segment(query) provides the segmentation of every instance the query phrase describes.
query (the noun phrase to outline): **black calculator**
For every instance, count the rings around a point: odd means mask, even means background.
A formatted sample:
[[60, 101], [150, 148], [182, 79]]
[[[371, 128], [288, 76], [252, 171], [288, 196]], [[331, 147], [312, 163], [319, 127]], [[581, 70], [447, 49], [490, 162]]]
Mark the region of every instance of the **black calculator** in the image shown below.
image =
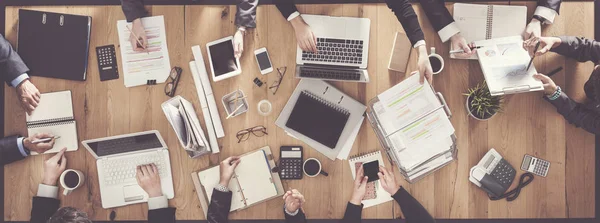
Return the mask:
[[111, 80], [119, 78], [118, 69], [116, 58], [115, 47], [114, 45], [108, 45], [104, 46], [96, 47], [97, 58], [100, 75], [100, 80], [103, 81]]
[[280, 149], [280, 159], [279, 174], [281, 179], [284, 180], [302, 179], [303, 175], [303, 148], [300, 146], [282, 146]]

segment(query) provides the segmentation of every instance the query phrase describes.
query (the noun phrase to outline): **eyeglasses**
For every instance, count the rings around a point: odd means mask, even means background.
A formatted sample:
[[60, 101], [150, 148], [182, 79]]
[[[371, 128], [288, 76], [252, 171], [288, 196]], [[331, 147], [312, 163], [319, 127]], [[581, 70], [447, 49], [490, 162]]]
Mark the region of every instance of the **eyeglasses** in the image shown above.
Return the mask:
[[178, 85], [180, 77], [182, 72], [182, 68], [178, 67], [173, 67], [170, 72], [169, 77], [170, 81], [165, 85], [165, 94], [170, 97], [174, 97], [175, 93], [176, 93], [176, 89]]
[[265, 127], [263, 126], [256, 126], [251, 128], [250, 128], [239, 131], [236, 135], [236, 136], [238, 139], [238, 143], [245, 141], [249, 139], [250, 133], [258, 137], [261, 137], [268, 134]]
[[288, 67], [286, 67], [277, 68], [277, 70], [279, 75], [279, 79], [272, 84], [269, 88], [273, 93], [274, 96], [278, 90], [280, 86], [280, 84], [286, 72], [287, 68]]

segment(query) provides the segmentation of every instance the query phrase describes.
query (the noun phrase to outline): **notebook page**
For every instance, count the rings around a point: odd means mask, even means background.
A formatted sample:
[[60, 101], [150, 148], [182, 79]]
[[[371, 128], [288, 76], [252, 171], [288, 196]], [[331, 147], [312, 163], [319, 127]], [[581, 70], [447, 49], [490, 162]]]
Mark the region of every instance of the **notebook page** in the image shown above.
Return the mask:
[[[209, 169], [202, 171], [198, 172], [199, 179], [204, 188], [205, 192], [209, 201], [212, 199], [212, 194], [214, 189], [220, 180], [220, 166], [216, 166]], [[232, 178], [229, 183], [228, 187], [232, 193], [232, 201], [230, 211], [234, 211], [245, 207], [245, 205], [242, 200], [243, 200], [237, 180], [234, 178]]]
[[235, 171], [236, 176], [243, 191], [244, 196], [248, 205], [254, 204], [270, 198], [277, 195], [277, 190], [275, 185], [272, 180], [271, 170], [267, 162], [264, 150], [259, 150], [252, 153], [241, 157], [241, 161]]
[[486, 39], [487, 20], [488, 14], [488, 6], [479, 4], [472, 4], [454, 3], [454, 13], [453, 17], [455, 21], [461, 32], [461, 35], [469, 42]]
[[[33, 135], [39, 133], [47, 133], [56, 136], [60, 136], [60, 138], [56, 139], [55, 144], [53, 148], [45, 152], [45, 154], [52, 153], [58, 153], [61, 149], [66, 147], [68, 151], [74, 151], [78, 149], [77, 129], [75, 121], [68, 121], [66, 122], [62, 122], [50, 124], [34, 125], [28, 127], [28, 135]], [[37, 153], [32, 151], [31, 154], [33, 155], [37, 155]]]
[[73, 119], [73, 107], [72, 102], [71, 91], [62, 91], [58, 92], [45, 93], [41, 94], [41, 99], [39, 104], [37, 108], [33, 111], [32, 115], [26, 115], [26, 122], [33, 122], [64, 118]]
[[498, 38], [512, 36], [520, 36], [525, 29], [526, 25], [527, 17], [527, 8], [524, 6], [508, 6], [494, 5], [493, 8], [492, 33], [492, 38]]
[[[356, 178], [356, 170], [355, 163], [359, 162], [366, 163], [378, 160], [381, 166], [385, 166], [380, 150], [375, 152], [371, 153], [349, 159], [350, 170], [352, 174], [353, 180]], [[362, 200], [363, 208], [367, 208], [373, 206], [387, 202], [392, 200], [391, 195], [385, 191], [380, 183], [375, 183], [377, 184], [376, 193], [376, 198], [374, 199], [366, 200]]]

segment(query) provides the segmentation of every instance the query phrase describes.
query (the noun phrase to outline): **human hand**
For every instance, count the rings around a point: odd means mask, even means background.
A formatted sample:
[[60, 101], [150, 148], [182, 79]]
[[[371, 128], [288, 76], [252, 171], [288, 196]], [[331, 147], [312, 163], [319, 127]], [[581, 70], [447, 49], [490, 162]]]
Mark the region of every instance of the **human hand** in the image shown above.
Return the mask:
[[400, 187], [396, 181], [393, 173], [382, 166], [379, 167], [380, 173], [379, 171], [378, 175], [380, 179], [380, 182], [385, 191], [389, 193], [390, 195], [394, 195], [400, 188]]
[[44, 168], [43, 175], [42, 184], [50, 186], [56, 186], [59, 178], [61, 174], [65, 171], [67, 162], [66, 158], [64, 154], [67, 148], [63, 148], [60, 152], [49, 158], [44, 162]]
[[349, 202], [355, 205], [361, 205], [361, 203], [366, 194], [366, 185], [368, 180], [368, 176], [364, 176], [364, 170], [362, 165], [361, 165], [358, 170], [356, 174], [356, 177], [354, 183], [354, 188], [352, 196]]
[[163, 196], [160, 179], [159, 172], [155, 164], [153, 163], [151, 164], [141, 165], [137, 167], [136, 177], [138, 185], [148, 194], [150, 198]]
[[[136, 19], [132, 22], [132, 24], [131, 33], [129, 39], [132, 47], [134, 51], [140, 52], [146, 50], [147, 48], [148, 42], [146, 34], [145, 29], [140, 18]], [[140, 46], [137, 40], [139, 40], [139, 41], [142, 45]], [[135, 38], [137, 36], [139, 39]]]
[[[561, 40], [560, 38], [556, 37], [534, 37], [523, 42], [523, 47], [531, 54], [535, 54], [537, 56], [543, 55], [552, 49], [560, 45], [562, 41]], [[540, 47], [537, 52], [533, 52], [535, 49], [535, 47], [538, 42], [540, 43]]]
[[288, 191], [283, 195], [283, 198], [285, 205], [286, 210], [291, 213], [295, 212], [299, 209], [303, 207], [301, 206], [306, 202], [304, 197], [300, 192], [295, 189]]
[[551, 78], [543, 74], [539, 73], [538, 74], [534, 74], [533, 77], [539, 80], [543, 83], [544, 90], [544, 94], [547, 95], [551, 95], [555, 93], [557, 89], [557, 86]]
[[29, 115], [33, 114], [32, 113], [38, 105], [41, 99], [41, 95], [38, 89], [28, 80], [30, 79], [25, 79], [27, 80], [22, 81], [16, 88], [17, 95], [22, 107], [25, 109], [28, 114]]
[[[45, 133], [38, 133], [36, 134], [27, 138], [23, 139], [23, 143], [24, 147], [30, 151], [36, 152], [41, 154], [50, 149], [54, 146], [56, 140], [53, 135]], [[52, 140], [48, 142], [43, 142], [34, 144], [33, 141], [43, 139], [45, 138], [52, 138]]]
[[458, 33], [451, 37], [452, 50], [457, 50], [461, 49], [465, 52], [463, 53], [456, 53], [453, 55], [457, 58], [459, 58], [463, 59], [471, 57], [476, 51], [476, 50], [472, 50], [470, 49], [475, 47], [474, 43], [467, 43], [467, 42], [463, 36], [459, 33]]
[[433, 85], [433, 73], [428, 54], [425, 45], [423, 45], [418, 47], [419, 56], [418, 57], [418, 69], [420, 77], [420, 84], [424, 83], [425, 78], [427, 79], [430, 85]]
[[309, 25], [303, 20], [301, 16], [297, 16], [297, 17], [293, 19], [290, 21], [294, 29], [297, 41], [300, 48], [304, 51], [316, 53], [318, 52], [316, 44], [317, 40]]
[[538, 20], [534, 18], [533, 18], [529, 24], [526, 27], [522, 35], [523, 39], [526, 40], [533, 38], [541, 37], [541, 22]]
[[244, 48], [243, 44], [244, 42], [244, 37], [245, 31], [238, 29], [234, 35], [233, 40], [233, 42], [234, 56], [239, 59], [241, 56], [243, 52]]
[[239, 157], [240, 156], [231, 156], [233, 157], [229, 157], [221, 162], [220, 165], [220, 185], [227, 187], [229, 184], [229, 182], [234, 173], [235, 168], [238, 166], [241, 161]]

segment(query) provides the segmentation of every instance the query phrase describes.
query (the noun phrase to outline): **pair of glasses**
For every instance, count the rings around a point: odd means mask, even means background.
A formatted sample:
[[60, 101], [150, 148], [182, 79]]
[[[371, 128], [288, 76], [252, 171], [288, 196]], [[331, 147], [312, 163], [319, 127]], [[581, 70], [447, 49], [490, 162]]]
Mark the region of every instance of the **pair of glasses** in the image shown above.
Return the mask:
[[263, 137], [264, 135], [268, 135], [268, 134], [265, 127], [263, 126], [257, 126], [250, 128], [239, 131], [236, 135], [236, 136], [238, 139], [238, 143], [248, 140], [251, 133], [257, 137]]
[[170, 97], [174, 97], [175, 93], [176, 93], [176, 89], [178, 85], [182, 71], [182, 68], [178, 67], [173, 67], [170, 72], [169, 76], [169, 80], [170, 80], [165, 86], [165, 94]]
[[277, 68], [277, 69], [279, 76], [278, 80], [273, 83], [269, 88], [273, 94], [274, 96], [278, 90], [280, 86], [280, 84], [286, 72], [287, 68], [288, 67], [280, 67], [282, 68]]

